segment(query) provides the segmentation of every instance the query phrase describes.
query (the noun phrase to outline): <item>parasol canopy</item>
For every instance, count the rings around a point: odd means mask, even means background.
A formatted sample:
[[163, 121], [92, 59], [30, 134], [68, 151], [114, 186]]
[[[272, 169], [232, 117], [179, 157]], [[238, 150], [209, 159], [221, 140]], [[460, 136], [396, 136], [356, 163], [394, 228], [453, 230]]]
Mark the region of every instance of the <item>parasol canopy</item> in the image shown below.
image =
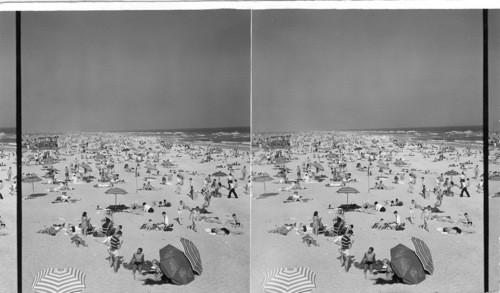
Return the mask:
[[417, 256], [421, 262], [424, 269], [428, 274], [432, 275], [434, 270], [433, 262], [431, 253], [429, 248], [428, 247], [422, 240], [412, 236], [411, 240], [413, 243], [415, 247], [415, 252]]
[[22, 179], [22, 182], [25, 183], [31, 183], [32, 185], [33, 191], [33, 195], [34, 193], [34, 184], [35, 182], [39, 182], [43, 180], [42, 179], [36, 176], [28, 176], [30, 177], [26, 177]]
[[422, 264], [417, 256], [414, 251], [410, 249], [402, 244], [399, 244], [390, 250], [391, 258], [391, 267], [395, 274], [402, 279], [405, 284], [418, 284], [424, 280], [425, 280], [425, 273]]
[[38, 273], [35, 277], [33, 283], [33, 291], [36, 293], [73, 293], [82, 292], [86, 287], [85, 281], [86, 275], [79, 270], [74, 268], [47, 268]]
[[191, 265], [193, 272], [198, 273], [196, 274], [201, 275], [203, 271], [202, 263], [200, 254], [198, 249], [194, 244], [194, 243], [189, 240], [184, 238], [180, 238], [180, 241], [183, 246], [184, 249], [184, 253], [188, 260]]
[[268, 175], [260, 175], [262, 176], [258, 176], [253, 179], [254, 182], [263, 182], [264, 184], [264, 193], [266, 193], [265, 182], [271, 181], [275, 180], [273, 178]]
[[117, 203], [117, 194], [127, 194], [129, 193], [124, 190], [120, 188], [112, 187], [114, 188], [111, 188], [104, 193], [109, 194], [114, 194], [115, 196], [115, 206]]
[[315, 279], [317, 274], [307, 268], [302, 267], [300, 268], [279, 268], [269, 271], [266, 275], [263, 282], [263, 286], [264, 292], [271, 293], [302, 293], [309, 292], [313, 291], [316, 287]]
[[352, 187], [346, 186], [344, 187], [343, 187], [338, 190], [337, 189], [337, 193], [343, 193], [347, 194], [347, 205], [348, 203], [348, 196], [350, 193], [353, 194], [359, 193], [359, 191]]
[[194, 275], [193, 270], [189, 261], [185, 254], [180, 250], [170, 244], [159, 250], [160, 260], [160, 268], [165, 275], [176, 285], [186, 285], [194, 280]]

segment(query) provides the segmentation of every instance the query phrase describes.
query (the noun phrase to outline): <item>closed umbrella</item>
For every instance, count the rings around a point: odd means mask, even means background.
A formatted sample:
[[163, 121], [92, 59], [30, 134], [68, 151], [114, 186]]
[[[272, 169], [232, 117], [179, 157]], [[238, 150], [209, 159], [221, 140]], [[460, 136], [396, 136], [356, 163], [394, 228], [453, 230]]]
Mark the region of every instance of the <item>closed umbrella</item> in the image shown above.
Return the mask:
[[120, 188], [118, 188], [114, 187], [116, 188], [111, 188], [104, 193], [109, 194], [114, 194], [115, 196], [115, 207], [117, 204], [117, 194], [127, 194], [129, 193], [124, 190]]
[[410, 249], [402, 244], [399, 244], [390, 250], [391, 256], [391, 267], [395, 274], [402, 279], [404, 283], [409, 284], [417, 284], [425, 280], [425, 273], [422, 264], [417, 256], [414, 251]]
[[32, 183], [33, 193], [34, 195], [34, 183], [37, 182], [43, 181], [42, 180], [42, 179], [36, 176], [29, 176], [31, 177], [27, 177], [22, 180], [22, 182], [27, 183]]
[[421, 262], [424, 269], [428, 274], [432, 275], [434, 270], [433, 262], [431, 253], [429, 248], [428, 247], [422, 240], [412, 236], [411, 240], [413, 243], [415, 247], [415, 252], [417, 256]]
[[263, 175], [261, 176], [256, 177], [252, 180], [255, 182], [263, 182], [264, 184], [264, 193], [266, 193], [265, 182], [271, 181], [275, 180], [273, 178], [268, 175]]
[[352, 187], [346, 186], [344, 187], [343, 187], [338, 190], [337, 189], [337, 193], [343, 193], [347, 194], [347, 205], [348, 203], [348, 196], [350, 193], [354, 194], [359, 193], [359, 191]]
[[186, 285], [194, 280], [194, 275], [193, 270], [189, 261], [185, 254], [180, 250], [170, 244], [159, 250], [160, 260], [160, 268], [165, 275], [176, 285]]
[[189, 261], [194, 272], [200, 275], [202, 274], [203, 270], [200, 253], [196, 246], [195, 247], [194, 243], [189, 240], [184, 238], [180, 238], [180, 241], [184, 248], [184, 253]]
[[86, 275], [79, 270], [74, 268], [47, 268], [37, 274], [34, 279], [33, 284], [33, 291], [36, 293], [73, 293], [82, 292], [86, 287], [85, 281]]
[[312, 292], [316, 287], [315, 278], [316, 280], [316, 273], [307, 268], [299, 267], [301, 268], [279, 268], [269, 271], [266, 275], [263, 282], [263, 286], [264, 292], [273, 293], [299, 293]]

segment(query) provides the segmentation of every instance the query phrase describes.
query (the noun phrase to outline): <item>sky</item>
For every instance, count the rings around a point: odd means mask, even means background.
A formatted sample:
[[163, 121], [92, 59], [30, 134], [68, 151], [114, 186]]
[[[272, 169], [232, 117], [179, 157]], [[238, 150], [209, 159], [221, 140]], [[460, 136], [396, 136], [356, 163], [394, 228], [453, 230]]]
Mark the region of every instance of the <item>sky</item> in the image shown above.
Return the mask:
[[23, 133], [44, 132], [175, 129], [186, 128], [237, 127], [250, 126], [250, 11], [163, 11], [119, 12], [28, 12], [22, 14], [22, 70], [23, 96], [22, 101]]
[[482, 125], [482, 10], [465, 11], [459, 10], [437, 11], [363, 11], [269, 10], [253, 12], [253, 90], [252, 103], [253, 131], [290, 131], [391, 128], [446, 126]]
[[16, 127], [16, 103], [15, 66], [16, 62], [15, 55], [15, 12], [0, 12], [0, 128]]
[[489, 131], [500, 131], [500, 82], [499, 84], [500, 76], [500, 10], [489, 10], [488, 15], [488, 20], [489, 24], [488, 29], [489, 41], [489, 51], [488, 55], [489, 63], [489, 103]]

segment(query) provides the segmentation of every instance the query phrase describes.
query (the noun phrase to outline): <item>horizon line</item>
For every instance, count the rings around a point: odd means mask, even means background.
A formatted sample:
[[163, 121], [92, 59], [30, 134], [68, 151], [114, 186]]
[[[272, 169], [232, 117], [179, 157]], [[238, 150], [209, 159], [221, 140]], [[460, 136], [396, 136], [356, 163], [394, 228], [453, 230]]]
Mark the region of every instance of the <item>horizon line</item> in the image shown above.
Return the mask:
[[187, 130], [198, 130], [221, 129], [225, 129], [247, 128], [251, 129], [251, 126], [231, 126], [227, 127], [202, 127], [182, 128], [160, 129], [133, 129], [111, 130], [90, 130], [80, 131], [74, 130], [68, 131], [46, 132], [42, 131], [30, 132], [24, 132], [21, 134], [38, 134], [59, 133], [70, 133], [75, 132], [79, 133], [92, 132], [173, 132], [171, 131], [177, 132], [181, 132]]

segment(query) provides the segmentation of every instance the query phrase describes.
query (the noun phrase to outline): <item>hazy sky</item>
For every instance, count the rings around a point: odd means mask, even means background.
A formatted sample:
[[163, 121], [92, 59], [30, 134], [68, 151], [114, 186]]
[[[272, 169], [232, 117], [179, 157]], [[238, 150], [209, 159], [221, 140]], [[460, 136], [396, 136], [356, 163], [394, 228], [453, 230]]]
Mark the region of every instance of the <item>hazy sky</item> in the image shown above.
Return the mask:
[[15, 55], [15, 12], [0, 12], [0, 128], [7, 127], [16, 127], [16, 100], [15, 91], [16, 87], [15, 82], [15, 66], [16, 62]]
[[489, 106], [489, 125], [490, 131], [500, 131], [500, 59], [500, 10], [490, 10], [488, 18], [489, 24], [489, 57], [489, 89], [490, 93]]
[[254, 11], [253, 17], [253, 129], [257, 131], [266, 130], [314, 130], [417, 127], [461, 125], [482, 125], [482, 14], [481, 10], [467, 11], [454, 10], [444, 11], [314, 11], [296, 10], [272, 11]]
[[96, 12], [31, 12], [22, 14], [23, 132], [121, 130], [246, 126], [250, 126], [250, 11], [227, 11]]

